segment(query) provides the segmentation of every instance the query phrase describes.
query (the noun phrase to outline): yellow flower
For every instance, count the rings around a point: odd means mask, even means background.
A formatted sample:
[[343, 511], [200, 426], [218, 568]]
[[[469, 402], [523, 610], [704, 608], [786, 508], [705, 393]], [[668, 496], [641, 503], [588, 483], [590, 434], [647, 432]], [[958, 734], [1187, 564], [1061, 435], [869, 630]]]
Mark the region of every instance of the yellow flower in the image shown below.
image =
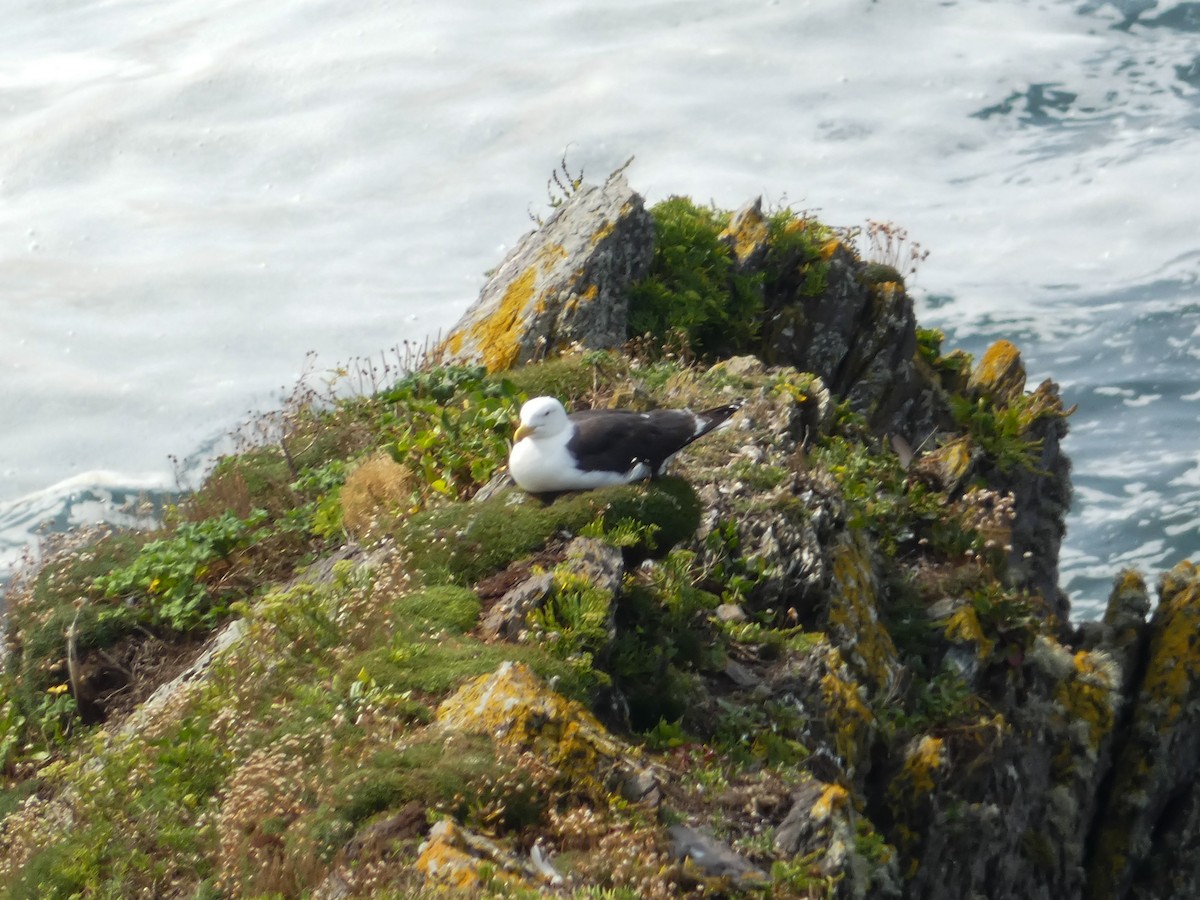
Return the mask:
[[53, 696], [59, 696], [67, 692], [69, 688], [68, 684], [65, 683], [53, 686], [47, 689], [47, 693]]

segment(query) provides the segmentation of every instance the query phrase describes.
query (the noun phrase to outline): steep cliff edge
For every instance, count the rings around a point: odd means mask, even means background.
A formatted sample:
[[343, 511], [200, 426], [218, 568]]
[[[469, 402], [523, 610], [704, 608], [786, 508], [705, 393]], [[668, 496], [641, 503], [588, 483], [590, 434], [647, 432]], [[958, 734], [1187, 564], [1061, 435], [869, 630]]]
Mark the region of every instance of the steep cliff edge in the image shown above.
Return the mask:
[[[1018, 349], [1001, 340], [975, 362], [917, 325], [899, 270], [860, 259], [847, 235], [789, 210], [720, 212], [674, 197], [649, 210], [620, 173], [601, 186], [581, 186], [505, 260], [432, 364], [362, 397], [288, 409], [277, 442], [225, 460], [157, 535], [94, 534], [65, 547], [13, 595], [9, 667], [0, 690], [0, 883], [7, 896], [412, 896], [445, 888], [499, 896], [670, 896], [676, 894], [841, 897], [1178, 897], [1197, 888], [1196, 730], [1198, 578], [1188, 563], [1163, 576], [1156, 610], [1136, 574], [1118, 574], [1104, 621], [1076, 628], [1057, 584], [1057, 555], [1071, 492], [1061, 443], [1069, 416], [1052, 382], [1027, 391]], [[668, 477], [644, 484], [537, 499], [505, 485], [500, 470], [520, 400], [548, 392], [575, 405], [698, 406], [745, 400], [733, 424], [687, 450]]]

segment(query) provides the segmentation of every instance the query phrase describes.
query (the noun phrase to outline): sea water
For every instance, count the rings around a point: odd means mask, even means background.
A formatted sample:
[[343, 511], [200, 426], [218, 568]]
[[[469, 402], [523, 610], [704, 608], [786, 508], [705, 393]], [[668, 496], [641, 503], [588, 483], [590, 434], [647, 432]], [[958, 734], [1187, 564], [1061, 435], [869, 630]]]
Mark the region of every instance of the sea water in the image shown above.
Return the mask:
[[1075, 412], [1069, 442], [1076, 493], [1061, 570], [1077, 616], [1095, 616], [1119, 567], [1155, 572], [1200, 551], [1200, 201], [1200, 4], [1125, 0], [809, 0], [805, 2], [480, 2], [189, 0], [6, 2], [5, 51], [0, 57], [0, 569], [9, 568], [42, 531], [90, 521], [137, 522], [136, 497], [187, 487], [248, 414], [276, 407], [296, 380], [451, 327], [503, 255], [547, 208], [546, 181], [561, 159], [594, 182], [634, 156], [628, 179], [651, 203], [676, 193], [734, 208], [755, 197], [813, 211], [835, 226], [893, 221], [931, 253], [910, 282], [922, 324], [946, 330], [949, 343], [977, 353], [998, 337], [1020, 345], [1033, 383], [1054, 377]]

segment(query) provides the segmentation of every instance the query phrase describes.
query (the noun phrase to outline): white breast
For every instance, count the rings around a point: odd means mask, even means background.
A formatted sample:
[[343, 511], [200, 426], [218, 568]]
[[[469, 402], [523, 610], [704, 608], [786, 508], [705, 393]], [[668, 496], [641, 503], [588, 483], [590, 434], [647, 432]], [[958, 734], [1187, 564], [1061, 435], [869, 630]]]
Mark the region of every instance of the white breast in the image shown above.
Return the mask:
[[520, 488], [533, 493], [544, 493], [571, 490], [583, 490], [635, 481], [647, 477], [651, 474], [645, 465], [639, 463], [628, 472], [582, 471], [578, 469], [566, 446], [571, 437], [570, 431], [540, 440], [527, 436], [513, 446], [509, 459], [509, 472]]

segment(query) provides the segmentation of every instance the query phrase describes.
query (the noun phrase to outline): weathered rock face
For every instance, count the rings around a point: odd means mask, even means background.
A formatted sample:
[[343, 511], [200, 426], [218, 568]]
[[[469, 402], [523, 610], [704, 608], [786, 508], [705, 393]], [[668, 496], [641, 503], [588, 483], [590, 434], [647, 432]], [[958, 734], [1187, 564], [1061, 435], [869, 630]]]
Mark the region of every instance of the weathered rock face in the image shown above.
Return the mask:
[[585, 348], [608, 348], [622, 345], [627, 339], [628, 292], [632, 283], [646, 274], [653, 254], [654, 228], [641, 197], [630, 189], [623, 175], [615, 174], [602, 187], [582, 186], [539, 228], [524, 237], [491, 277], [478, 298], [443, 342], [443, 352], [447, 361], [486, 365], [490, 371], [500, 370], [546, 356], [576, 343]]
[[1047, 380], [1028, 396], [1025, 392], [1025, 370], [1016, 347], [1003, 339], [990, 346], [970, 375], [966, 392], [998, 410], [1010, 412], [1025, 435], [1033, 456], [1024, 465], [997, 472], [987, 480], [998, 490], [1012, 495], [1015, 515], [1012, 525], [1008, 564], [1010, 581], [1044, 597], [1051, 611], [1065, 624], [1069, 614], [1068, 598], [1058, 587], [1058, 557], [1065, 531], [1065, 518], [1071, 504], [1070, 461], [1060, 447], [1067, 431], [1066, 417], [1071, 411], [1065, 410], [1056, 384]]
[[937, 385], [916, 364], [915, 314], [901, 280], [871, 281], [869, 269], [859, 262], [843, 244], [833, 244], [829, 253], [826, 290], [816, 298], [785, 296], [768, 298], [763, 358], [772, 364], [787, 365], [819, 375], [835, 396], [849, 400], [855, 409], [864, 413], [876, 432], [899, 434], [916, 447], [949, 419]]
[[[907, 865], [905, 895], [922, 897], [1001, 896], [1170, 896], [1193, 884], [1198, 866], [1171, 867], [1150, 851], [1152, 843], [1177, 855], [1192, 846], [1198, 816], [1193, 762], [1200, 752], [1184, 734], [1200, 733], [1187, 712], [1196, 695], [1182, 634], [1194, 635], [1194, 578], [1178, 569], [1165, 581], [1147, 658], [1141, 638], [1145, 608], [1117, 585], [1106, 625], [1073, 638], [1067, 633], [1068, 603], [1057, 584], [1057, 560], [1070, 500], [1069, 463], [1061, 448], [1068, 412], [1050, 381], [1026, 395], [1024, 369], [1015, 346], [998, 341], [969, 373], [954, 355], [932, 365], [917, 352], [916, 322], [901, 280], [884, 266], [864, 267], [844, 245], [829, 242], [825, 290], [813, 298], [776, 281], [764, 296], [763, 361], [816, 374], [834, 398], [847, 400], [878, 436], [896, 435], [916, 450], [915, 471], [962, 504], [1003, 552], [1006, 584], [1042, 597], [1045, 621], [1028, 644], [991, 632], [970, 600], [951, 594], [928, 607], [928, 622], [946, 636], [936, 652], [947, 672], [958, 673], [991, 710], [946, 732], [914, 733], [908, 744], [880, 757], [879, 699], [901, 691], [909, 668], [891, 637], [887, 570], [863, 534], [848, 525], [835, 489], [816, 477], [789, 477], [767, 493], [692, 472], [704, 505], [702, 529], [692, 547], [704, 558], [707, 536], [720, 522], [736, 521], [741, 551], [762, 563], [745, 609], [773, 612], [782, 607], [829, 641], [805, 655], [730, 660], [723, 671], [735, 688], [709, 684], [712, 698], [768, 697], [804, 710], [806, 726], [793, 735], [813, 752], [813, 772], [891, 820], [889, 832]], [[744, 417], [769, 435], [746, 452], [762, 466], [779, 466], [828, 422], [795, 404], [790, 414], [774, 405], [748, 405]], [[723, 236], [740, 277], [777, 265], [760, 202], [735, 213]], [[811, 797], [804, 796], [780, 824], [782, 845], [799, 848], [811, 825]], [[715, 713], [703, 700], [684, 719], [699, 731]], [[726, 364], [730, 374], [762, 374], [754, 363]], [[1115, 795], [1106, 795], [1115, 752], [1120, 760]], [[729, 621], [745, 621], [747, 612], [723, 606]], [[1009, 641], [1007, 663], [997, 647]]]
[[1159, 603], [1148, 625], [1149, 646], [1139, 664], [1144, 671], [1132, 694], [1128, 726], [1117, 743], [1114, 784], [1101, 820], [1089, 869], [1088, 896], [1099, 898], [1162, 898], [1200, 895], [1200, 784], [1196, 783], [1200, 766], [1200, 575], [1193, 564], [1184, 561], [1162, 576], [1159, 586]]

